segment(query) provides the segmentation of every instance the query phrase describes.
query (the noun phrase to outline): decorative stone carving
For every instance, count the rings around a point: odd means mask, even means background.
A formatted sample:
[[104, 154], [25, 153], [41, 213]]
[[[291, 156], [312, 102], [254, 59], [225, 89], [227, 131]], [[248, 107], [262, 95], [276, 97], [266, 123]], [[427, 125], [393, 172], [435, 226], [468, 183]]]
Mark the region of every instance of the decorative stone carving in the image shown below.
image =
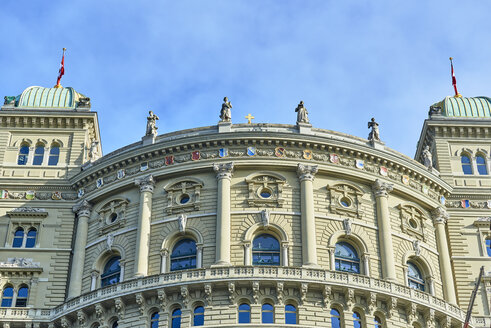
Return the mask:
[[200, 206], [200, 191], [203, 186], [202, 182], [198, 180], [182, 180], [165, 187], [165, 190], [167, 194], [167, 206], [165, 210], [167, 214], [171, 214], [186, 211], [199, 210]]
[[126, 224], [126, 211], [127, 207], [130, 202], [129, 199], [122, 199], [114, 199], [107, 203], [98, 211], [99, 217], [99, 234], [101, 235], [114, 230], [124, 227]]
[[67, 317], [63, 316], [60, 323], [62, 328], [68, 328], [72, 327], [71, 323], [69, 319]]
[[313, 181], [316, 173], [318, 172], [318, 166], [316, 165], [308, 165], [299, 163], [297, 169], [297, 174], [300, 180], [301, 181], [306, 180]]
[[154, 111], [149, 111], [149, 116], [147, 117], [146, 134], [144, 135], [149, 136], [149, 135], [153, 136], [156, 136], [158, 127], [156, 125], [156, 121], [159, 120], [159, 117], [152, 112]]
[[77, 108], [89, 108], [91, 107], [90, 98], [88, 97], [79, 97], [78, 101]]
[[410, 308], [408, 308], [407, 313], [407, 318], [408, 324], [412, 325], [412, 324], [418, 320], [417, 309], [417, 304], [412, 302]]
[[258, 303], [259, 295], [259, 287], [260, 289], [259, 281], [253, 281], [252, 284], [253, 298], [256, 304]]
[[423, 165], [429, 170], [431, 170], [433, 165], [432, 155], [429, 149], [429, 147], [430, 146], [426, 145], [422, 153]]
[[260, 173], [255, 174], [246, 178], [246, 182], [248, 186], [248, 197], [247, 201], [249, 206], [258, 207], [282, 207], [284, 202], [283, 193], [283, 188], [286, 183], [286, 180], [280, 176], [269, 174], [265, 171], [264, 174]]
[[230, 101], [229, 101], [227, 97], [224, 97], [223, 101], [224, 101], [221, 108], [220, 116], [219, 116], [221, 120], [220, 122], [231, 122], [231, 113], [232, 105]]
[[178, 217], [179, 231], [182, 233], [184, 233], [186, 228], [187, 220], [187, 216], [184, 214], [180, 214]]
[[370, 297], [368, 303], [368, 314], [373, 315], [376, 310], [377, 306], [377, 302], [376, 297], [377, 299], [377, 293], [373, 292], [370, 292]]
[[283, 304], [284, 284], [283, 282], [277, 282], [276, 285], [276, 292], [277, 296], [278, 304], [282, 305]]
[[149, 192], [153, 193], [154, 191], [155, 181], [152, 175], [150, 174], [142, 178], [136, 179], [135, 184], [136, 185], [140, 187], [140, 192]]
[[330, 211], [341, 216], [346, 216], [354, 218], [362, 218], [363, 212], [360, 201], [364, 193], [359, 189], [349, 185], [345, 184], [336, 184], [334, 185], [328, 185], [326, 186], [329, 192], [329, 198], [330, 202], [329, 207]]
[[350, 288], [348, 288], [346, 294], [345, 293], [346, 302], [346, 306], [349, 312], [350, 311], [351, 311], [353, 307], [354, 303], [355, 305], [355, 300], [354, 289]]
[[405, 233], [415, 238], [420, 240], [427, 241], [427, 235], [429, 232], [426, 226], [426, 222], [427, 218], [426, 214], [422, 212], [419, 208], [411, 205], [401, 205], [396, 206], [400, 210], [401, 226], [401, 230]]
[[107, 235], [106, 240], [106, 247], [108, 251], [109, 249], [109, 252], [112, 248], [113, 242], [114, 244], [114, 235], [110, 233], [110, 234]]
[[426, 321], [427, 328], [434, 328], [436, 327], [435, 318], [435, 310], [430, 308], [425, 317], [425, 321]]
[[388, 317], [390, 318], [395, 316], [397, 312], [397, 298], [395, 297], [390, 297], [390, 301], [388, 302], [387, 303], [388, 313]]
[[323, 301], [324, 307], [328, 308], [329, 307], [332, 300], [332, 290], [331, 286], [327, 285], [325, 285], [323, 289]]
[[376, 179], [375, 183], [373, 184], [372, 188], [376, 197], [380, 197], [382, 196], [387, 197], [389, 192], [390, 193], [393, 189], [393, 184], [385, 182], [379, 179]]
[[103, 306], [99, 303], [95, 305], [95, 312], [97, 320], [101, 326], [104, 326], [105, 316], [105, 310]]
[[136, 301], [137, 306], [138, 304], [138, 308], [141, 316], [142, 315], [143, 315], [145, 311], [145, 301], [144, 297], [142, 293], [138, 293], [135, 295]]
[[213, 168], [215, 172], [217, 175], [217, 179], [231, 179], [233, 172], [234, 167], [234, 163], [232, 162], [228, 162], [230, 163], [215, 163], [213, 164]]
[[88, 154], [89, 162], [91, 162], [91, 163], [97, 160], [101, 156], [98, 149], [99, 141], [98, 141], [94, 139], [91, 142], [90, 146], [88, 148]]
[[308, 288], [308, 283], [302, 283], [301, 286], [300, 291], [300, 295], [301, 303], [304, 304], [307, 296]]
[[115, 299], [115, 310], [120, 320], [124, 319], [125, 305], [122, 298], [120, 297], [119, 297]]
[[165, 311], [168, 303], [168, 299], [167, 295], [165, 291], [165, 289], [159, 289], [158, 292], [158, 298], [160, 307], [162, 311]]
[[190, 301], [189, 296], [189, 291], [187, 286], [181, 286], [180, 293], [185, 308], [188, 308], [189, 302]]
[[208, 305], [210, 305], [212, 301], [212, 285], [210, 284], [206, 284], [205, 283], [204, 288], [205, 299]]
[[421, 252], [421, 248], [420, 243], [422, 243], [418, 240], [414, 240], [413, 243], [413, 249], [416, 255], [416, 256], [420, 256]]
[[83, 310], [79, 310], [78, 312], [77, 310], [77, 320], [79, 324], [79, 327], [85, 327], [86, 321], [87, 321], [87, 317]]
[[269, 226], [270, 222], [270, 214], [269, 210], [265, 209], [261, 211], [261, 222], [263, 226], [267, 228]]
[[235, 283], [231, 282], [228, 283], [228, 287], [229, 299], [232, 304], [233, 304], [234, 300], [235, 287]]
[[45, 213], [46, 211], [46, 209], [42, 208], [24, 207], [18, 207], [20, 208], [16, 208], [9, 212], [20, 213]]
[[345, 230], [345, 234], [348, 236], [351, 235], [352, 231], [352, 219], [348, 218], [347, 218], [343, 220], [343, 225]]
[[38, 262], [34, 263], [32, 258], [8, 258], [6, 262], [0, 262], [0, 268], [41, 268], [40, 263]]
[[369, 130], [371, 127], [371, 130], [368, 136], [368, 140], [372, 142], [376, 141], [380, 141], [379, 126], [379, 125], [375, 120], [375, 118], [371, 118], [371, 120], [372, 121], [368, 122], [368, 126]]
[[296, 122], [297, 124], [302, 123], [310, 124], [308, 116], [308, 112], [304, 105], [304, 103], [305, 102], [301, 101], [300, 102], [296, 108], [295, 111], [297, 114], [297, 120]]
[[4, 105], [11, 105], [15, 104], [16, 98], [16, 96], [5, 96], [4, 99]]
[[439, 224], [445, 224], [449, 218], [449, 214], [447, 213], [443, 207], [438, 207], [434, 209], [432, 213], [434, 225]]
[[82, 201], [75, 205], [74, 205], [72, 209], [74, 213], [76, 213], [79, 217], [83, 216], [88, 217], [90, 217], [92, 208], [92, 205], [86, 200], [82, 200]]

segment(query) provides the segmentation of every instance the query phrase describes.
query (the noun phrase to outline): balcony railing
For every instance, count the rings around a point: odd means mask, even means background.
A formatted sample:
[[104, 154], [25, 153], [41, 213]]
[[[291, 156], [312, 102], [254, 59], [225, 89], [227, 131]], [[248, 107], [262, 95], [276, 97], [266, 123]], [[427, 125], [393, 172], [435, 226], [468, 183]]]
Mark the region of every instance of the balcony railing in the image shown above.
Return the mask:
[[365, 276], [336, 271], [287, 267], [268, 267], [235, 266], [229, 267], [198, 269], [179, 271], [130, 280], [89, 292], [62, 304], [52, 309], [6, 308], [0, 308], [0, 319], [19, 320], [27, 319], [38, 321], [52, 321], [64, 315], [102, 301], [141, 291], [177, 286], [217, 282], [266, 281], [304, 282], [343, 287], [350, 287], [355, 289], [369, 291], [396, 297], [419, 304], [446, 314], [460, 321], [464, 320], [465, 314], [461, 309], [427, 293], [398, 284]]

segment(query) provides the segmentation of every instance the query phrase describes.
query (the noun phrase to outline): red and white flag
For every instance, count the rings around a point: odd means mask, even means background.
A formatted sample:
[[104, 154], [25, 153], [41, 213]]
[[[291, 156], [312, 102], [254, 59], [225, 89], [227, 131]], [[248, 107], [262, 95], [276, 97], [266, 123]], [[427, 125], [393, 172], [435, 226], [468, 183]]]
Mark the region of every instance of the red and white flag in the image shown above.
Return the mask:
[[65, 72], [64, 67], [64, 56], [66, 49], [67, 48], [63, 48], [63, 54], [60, 66], [59, 73], [57, 80], [57, 82], [56, 86], [59, 87], [60, 87], [60, 81]]
[[460, 95], [457, 90], [457, 84], [455, 75], [453, 66], [452, 57], [450, 57], [451, 65], [452, 82], [452, 84], [454, 88], [455, 93], [455, 97], [460, 97]]

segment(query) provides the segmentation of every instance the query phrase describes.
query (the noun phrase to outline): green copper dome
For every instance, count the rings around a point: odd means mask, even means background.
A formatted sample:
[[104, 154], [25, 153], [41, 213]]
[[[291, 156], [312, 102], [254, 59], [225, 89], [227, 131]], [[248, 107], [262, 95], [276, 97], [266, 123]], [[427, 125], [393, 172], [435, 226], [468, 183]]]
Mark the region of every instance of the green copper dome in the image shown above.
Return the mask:
[[21, 95], [15, 98], [15, 107], [22, 108], [32, 108], [55, 109], [74, 109], [80, 107], [90, 107], [90, 99], [77, 92], [72, 87], [47, 88], [36, 86], [31, 86], [24, 90]]
[[487, 97], [452, 97], [448, 96], [442, 101], [438, 103], [433, 105], [432, 107], [437, 108], [441, 108], [441, 115], [446, 117], [467, 118], [491, 118], [491, 99]]

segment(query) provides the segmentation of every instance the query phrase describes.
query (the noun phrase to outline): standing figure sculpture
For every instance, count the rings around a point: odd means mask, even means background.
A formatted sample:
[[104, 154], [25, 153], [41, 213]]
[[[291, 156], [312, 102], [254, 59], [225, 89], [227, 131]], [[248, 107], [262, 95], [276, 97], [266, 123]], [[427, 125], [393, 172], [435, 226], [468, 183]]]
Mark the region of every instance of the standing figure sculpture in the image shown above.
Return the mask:
[[297, 124], [302, 123], [310, 124], [309, 123], [308, 112], [304, 105], [303, 101], [300, 101], [300, 102], [296, 109], [295, 108], [295, 112], [297, 112]]
[[88, 149], [88, 155], [90, 162], [93, 162], [99, 158], [100, 156], [98, 151], [98, 147], [99, 141], [93, 139]]
[[432, 163], [432, 155], [430, 151], [429, 152], [429, 147], [427, 144], [424, 149], [422, 153], [423, 160], [423, 164], [427, 169], [431, 169], [433, 164]]
[[151, 135], [152, 135], [156, 136], [158, 127], [156, 125], [156, 120], [159, 120], [159, 117], [152, 112], [154, 111], [149, 111], [149, 116], [147, 117], [146, 136]]
[[376, 121], [375, 123], [375, 118], [371, 118], [371, 120], [372, 121], [368, 122], [368, 128], [370, 128], [372, 129], [369, 134], [368, 136], [368, 140], [371, 141], [380, 141], [379, 129], [379, 125]]
[[220, 115], [221, 122], [231, 122], [231, 110], [232, 106], [230, 100], [229, 102], [227, 97], [224, 97], [222, 106], [221, 110]]

